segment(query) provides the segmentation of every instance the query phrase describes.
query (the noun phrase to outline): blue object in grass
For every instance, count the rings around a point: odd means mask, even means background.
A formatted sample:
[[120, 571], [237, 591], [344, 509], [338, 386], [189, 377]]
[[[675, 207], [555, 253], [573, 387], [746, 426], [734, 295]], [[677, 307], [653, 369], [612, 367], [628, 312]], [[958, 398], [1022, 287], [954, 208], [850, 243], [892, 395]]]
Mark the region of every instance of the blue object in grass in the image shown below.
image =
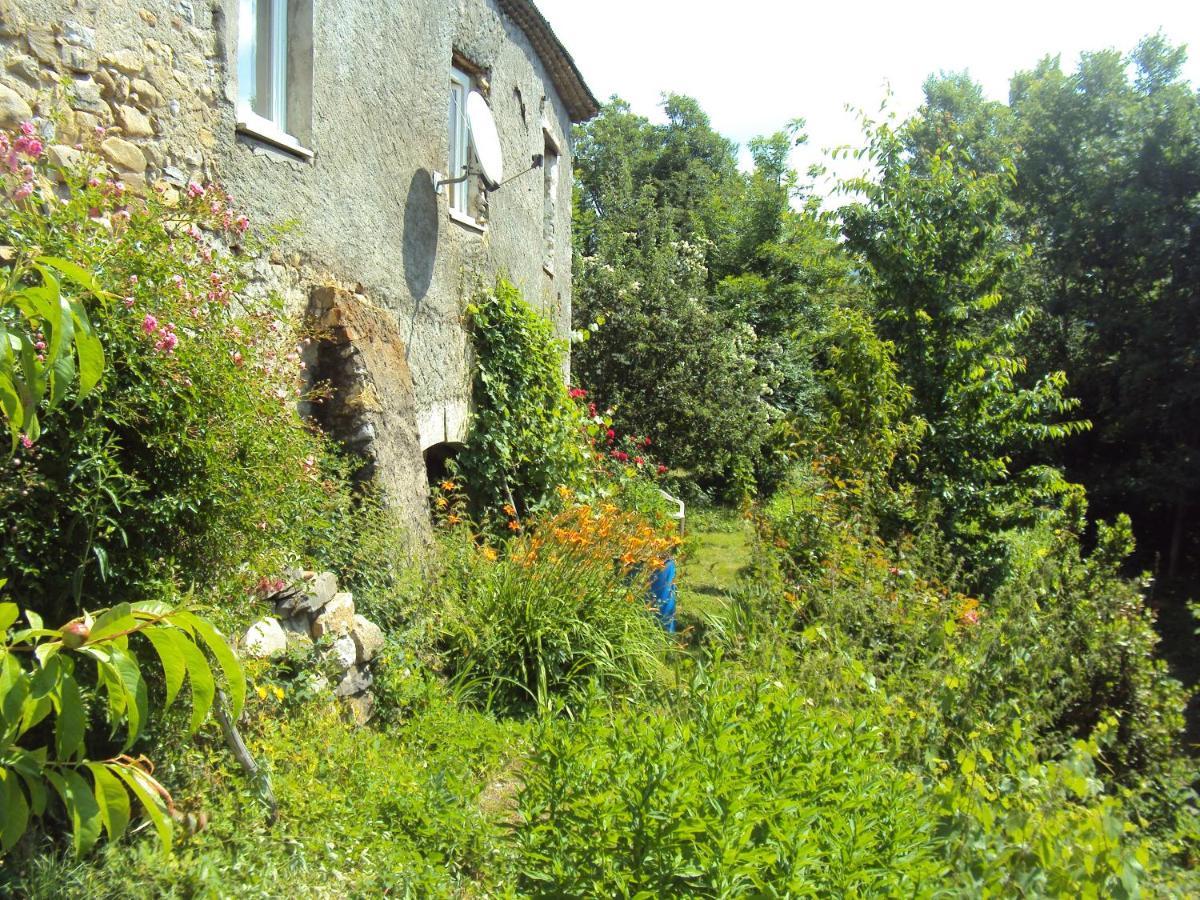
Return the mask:
[[676, 633], [676, 606], [677, 598], [676, 575], [676, 564], [674, 559], [668, 559], [663, 566], [652, 573], [650, 581], [650, 593], [659, 621], [667, 632]]

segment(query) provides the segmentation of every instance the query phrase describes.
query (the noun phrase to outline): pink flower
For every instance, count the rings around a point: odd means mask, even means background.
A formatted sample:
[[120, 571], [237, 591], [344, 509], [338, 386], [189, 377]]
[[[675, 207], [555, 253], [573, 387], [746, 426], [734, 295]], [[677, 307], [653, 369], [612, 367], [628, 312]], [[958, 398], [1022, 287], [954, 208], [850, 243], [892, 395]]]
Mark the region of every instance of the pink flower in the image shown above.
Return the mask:
[[187, 187], [187, 194], [189, 198], [199, 198], [204, 196], [206, 191], [204, 187], [194, 182], [190, 182]]
[[234, 226], [238, 233], [244, 233], [248, 228], [250, 223], [248, 217], [243, 214], [236, 219]]
[[37, 138], [23, 136], [17, 139], [14, 146], [17, 151], [31, 157], [37, 158], [43, 151], [43, 144]]
[[129, 309], [133, 307], [135, 303], [135, 298], [131, 296], [126, 296], [123, 301], [125, 308]]
[[129, 282], [135, 285], [138, 283], [139, 279], [137, 275], [135, 274], [129, 276]]
[[173, 352], [178, 345], [179, 341], [177, 336], [173, 333], [165, 330], [162, 335], [156, 343], [155, 346], [158, 351], [169, 354]]
[[149, 335], [154, 333], [158, 327], [158, 322], [155, 316], [147, 312], [142, 322], [142, 328], [145, 334]]
[[244, 362], [244, 359], [240, 351], [231, 351], [231, 358], [235, 365], [242, 366]]
[[23, 121], [19, 127], [21, 134], [27, 137], [35, 135], [35, 128], [32, 122], [28, 121]]
[[20, 185], [15, 191], [13, 196], [15, 200], [19, 201], [28, 197], [32, 194], [33, 190], [32, 184], [25, 182]]
[[36, 350], [40, 352], [46, 350], [46, 345], [44, 341], [38, 340], [34, 345]]
[[27, 435], [23, 434], [20, 437], [20, 442], [22, 447], [27, 450], [33, 448], [33, 442]]

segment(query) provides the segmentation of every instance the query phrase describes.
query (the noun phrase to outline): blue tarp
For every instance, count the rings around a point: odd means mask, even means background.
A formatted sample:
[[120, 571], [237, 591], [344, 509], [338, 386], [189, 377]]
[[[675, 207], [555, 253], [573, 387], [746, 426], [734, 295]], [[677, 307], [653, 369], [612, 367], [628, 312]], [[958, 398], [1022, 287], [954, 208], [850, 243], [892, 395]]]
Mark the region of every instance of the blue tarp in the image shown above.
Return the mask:
[[659, 619], [664, 628], [670, 633], [674, 633], [676, 629], [676, 606], [677, 598], [676, 575], [676, 564], [674, 559], [668, 559], [663, 566], [651, 575], [650, 584], [650, 594]]

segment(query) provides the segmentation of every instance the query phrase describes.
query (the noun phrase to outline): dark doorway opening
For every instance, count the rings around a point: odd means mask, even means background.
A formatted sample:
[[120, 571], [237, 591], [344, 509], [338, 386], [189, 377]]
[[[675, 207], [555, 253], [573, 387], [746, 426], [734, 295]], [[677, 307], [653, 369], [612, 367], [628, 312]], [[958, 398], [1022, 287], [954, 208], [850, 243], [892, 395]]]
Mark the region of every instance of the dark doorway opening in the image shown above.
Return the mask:
[[430, 446], [423, 452], [428, 483], [432, 489], [449, 478], [451, 474], [449, 465], [462, 449], [462, 444], [455, 442], [444, 442]]

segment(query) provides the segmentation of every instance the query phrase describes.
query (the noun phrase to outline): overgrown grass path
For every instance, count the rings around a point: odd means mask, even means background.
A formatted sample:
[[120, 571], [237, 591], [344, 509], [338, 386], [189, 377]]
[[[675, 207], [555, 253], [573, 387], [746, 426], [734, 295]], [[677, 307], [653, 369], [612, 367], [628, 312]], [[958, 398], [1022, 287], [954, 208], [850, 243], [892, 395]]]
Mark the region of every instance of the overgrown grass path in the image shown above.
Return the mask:
[[728, 595], [750, 563], [751, 543], [749, 524], [735, 513], [731, 511], [699, 516], [691, 527], [684, 556], [679, 565], [679, 587], [678, 612], [682, 629], [696, 624], [708, 616], [719, 616], [726, 610]]

